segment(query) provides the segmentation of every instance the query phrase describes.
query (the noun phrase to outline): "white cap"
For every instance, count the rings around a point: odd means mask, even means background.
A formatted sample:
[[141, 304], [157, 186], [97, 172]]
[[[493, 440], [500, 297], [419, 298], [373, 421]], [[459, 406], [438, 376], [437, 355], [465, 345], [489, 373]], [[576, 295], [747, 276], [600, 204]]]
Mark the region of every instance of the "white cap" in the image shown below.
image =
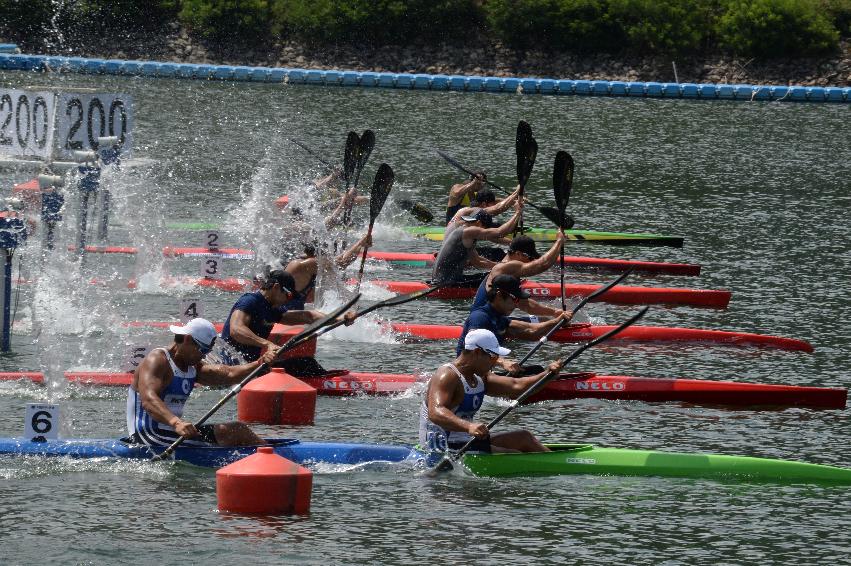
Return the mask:
[[501, 356], [505, 356], [511, 353], [511, 350], [500, 346], [499, 342], [494, 333], [486, 329], [476, 329], [467, 333], [464, 340], [466, 350], [473, 350], [480, 348], [491, 353], [497, 353]]
[[211, 322], [202, 318], [196, 318], [189, 321], [186, 325], [182, 326], [171, 325], [169, 328], [171, 332], [177, 335], [189, 335], [199, 343], [206, 347], [211, 347], [217, 335], [215, 328]]

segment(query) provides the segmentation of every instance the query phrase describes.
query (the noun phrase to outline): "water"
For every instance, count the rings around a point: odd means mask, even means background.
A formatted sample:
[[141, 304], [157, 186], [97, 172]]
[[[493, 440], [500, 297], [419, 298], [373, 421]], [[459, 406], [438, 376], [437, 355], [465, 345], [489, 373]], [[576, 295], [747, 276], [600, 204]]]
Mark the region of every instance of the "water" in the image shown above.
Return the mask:
[[[19, 286], [13, 353], [0, 357], [0, 370], [44, 370], [51, 378], [50, 387], [0, 382], [0, 436], [21, 434], [24, 403], [47, 400], [63, 404], [67, 437], [112, 437], [124, 431], [124, 391], [63, 385], [60, 372], [70, 369], [119, 369], [130, 346], [166, 344], [170, 337], [161, 330], [121, 327], [122, 321], [175, 319], [181, 296], [202, 297], [207, 318], [222, 321], [236, 297], [232, 294], [160, 285], [161, 274], [199, 274], [199, 260], [164, 260], [158, 251], [165, 244], [201, 245], [200, 233], [168, 231], [168, 221], [195, 219], [224, 223], [223, 245], [255, 248], [265, 257], [300, 236], [282, 228], [268, 202], [322, 171], [314, 159], [285, 140], [298, 138], [333, 159], [341, 155], [345, 131], [372, 128], [379, 140], [364, 176], [369, 185], [379, 162], [390, 163], [398, 179], [390, 197], [416, 199], [441, 216], [448, 186], [461, 178], [433, 152], [437, 147], [488, 171], [491, 179], [509, 188], [514, 182], [514, 129], [519, 118], [529, 121], [541, 148], [528, 194], [542, 205], [550, 205], [552, 159], [559, 148], [572, 152], [578, 167], [570, 208], [581, 228], [685, 235], [685, 248], [569, 247], [570, 254], [703, 264], [701, 278], [631, 276], [631, 284], [731, 289], [734, 297], [727, 311], [659, 307], [650, 310], [645, 323], [748, 331], [802, 338], [814, 344], [815, 354], [698, 346], [641, 345], [597, 347], [578, 359], [574, 369], [631, 375], [709, 378], [798, 385], [845, 386], [847, 379], [851, 280], [846, 215], [851, 208], [848, 106], [509, 96], [274, 86], [0, 73], [2, 85], [89, 86], [133, 95], [136, 105], [135, 155], [156, 160], [155, 168], [123, 172], [112, 181], [117, 212], [109, 243], [141, 247], [137, 258], [88, 256], [84, 268], [57, 252], [41, 266], [37, 245], [17, 252], [14, 271], [39, 276], [38, 285]], [[190, 560], [321, 563], [497, 562], [670, 563], [849, 563], [847, 488], [757, 485], [684, 479], [577, 477], [489, 480], [452, 475], [431, 481], [407, 469], [322, 469], [316, 475], [310, 516], [261, 519], [217, 514], [213, 472], [171, 464], [0, 459], [0, 536], [10, 563], [38, 561], [168, 563]], [[526, 427], [548, 441], [589, 441], [612, 446], [755, 455], [851, 466], [847, 445], [848, 411], [765, 411], [591, 400], [530, 406], [510, 415], [499, 427]], [[319, 399], [315, 427], [257, 427], [260, 433], [324, 440], [413, 443], [419, 397], [410, 393], [392, 399]], [[428, 372], [452, 358], [453, 343], [409, 343], [350, 330], [320, 340], [318, 358], [325, 366], [391, 372]], [[421, 301], [376, 313], [383, 320], [460, 324], [467, 310], [463, 302]], [[397, 228], [414, 221], [390, 203], [376, 228], [376, 250], [433, 251], [436, 244], [409, 239]], [[594, 322], [617, 323], [636, 309], [594, 304], [587, 309]], [[385, 266], [367, 277], [424, 279], [426, 269]], [[220, 392], [198, 391], [190, 402], [187, 415], [198, 417], [218, 399]], [[225, 264], [227, 276], [252, 276], [258, 265], [235, 260]], [[605, 276], [570, 273], [571, 281], [604, 282]], [[551, 344], [539, 358], [541, 362], [571, 348]], [[23, 171], [3, 174], [4, 186], [29, 178]], [[489, 401], [482, 414], [492, 418], [505, 404]], [[131, 292], [123, 281], [138, 276], [141, 289]], [[232, 402], [215, 419], [236, 418]], [[111, 281], [106, 287], [86, 284], [93, 276]], [[73, 233], [68, 221], [59, 237], [66, 243]], [[382, 297], [367, 286], [367, 300]], [[542, 223], [530, 210], [527, 222]]]

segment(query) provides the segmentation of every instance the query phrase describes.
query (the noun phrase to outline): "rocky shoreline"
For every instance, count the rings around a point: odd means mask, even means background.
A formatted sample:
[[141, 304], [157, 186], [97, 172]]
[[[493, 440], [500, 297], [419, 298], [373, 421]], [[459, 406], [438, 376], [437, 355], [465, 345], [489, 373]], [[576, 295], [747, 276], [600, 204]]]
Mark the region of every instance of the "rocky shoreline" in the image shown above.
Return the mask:
[[[312, 46], [294, 42], [276, 42], [265, 49], [217, 44], [200, 40], [176, 23], [171, 23], [165, 36], [127, 37], [119, 43], [94, 40], [73, 49], [73, 55], [120, 59], [148, 59], [185, 63], [216, 64], [412, 73], [513, 76], [634, 81], [790, 85], [851, 87], [851, 40], [842, 40], [839, 54], [826, 58], [764, 61], [746, 60], [724, 55], [673, 61], [669, 58], [601, 55], [550, 54], [543, 52], [517, 52], [481, 37], [463, 47], [447, 45], [418, 45], [377, 48], [345, 46]], [[37, 51], [68, 55], [70, 50], [43, 48]]]

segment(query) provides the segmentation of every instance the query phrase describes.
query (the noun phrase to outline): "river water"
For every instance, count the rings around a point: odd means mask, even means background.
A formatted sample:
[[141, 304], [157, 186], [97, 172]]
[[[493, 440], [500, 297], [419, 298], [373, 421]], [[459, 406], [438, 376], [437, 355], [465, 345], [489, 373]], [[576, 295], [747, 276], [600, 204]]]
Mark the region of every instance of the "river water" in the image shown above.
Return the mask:
[[[224, 244], [268, 251], [300, 235], [281, 225], [270, 202], [322, 171], [314, 160], [286, 140], [295, 137], [336, 160], [348, 130], [374, 129], [378, 142], [365, 174], [368, 185], [379, 163], [388, 162], [397, 173], [392, 197], [419, 200], [440, 216], [448, 186], [461, 178], [433, 152], [438, 147], [488, 171], [493, 181], [513, 186], [514, 129], [519, 118], [531, 123], [540, 148], [529, 197], [550, 206], [552, 159], [559, 148], [572, 152], [578, 168], [570, 208], [580, 228], [684, 235], [685, 248], [571, 246], [568, 254], [703, 264], [700, 278], [632, 276], [631, 284], [731, 289], [734, 295], [728, 310], [653, 307], [643, 323], [747, 331], [807, 339], [816, 347], [813, 354], [729, 347], [656, 345], [600, 346], [575, 361], [576, 370], [643, 376], [707, 378], [796, 385], [847, 386], [851, 309], [851, 254], [847, 232], [851, 197], [849, 106], [460, 94], [9, 73], [0, 74], [2, 86], [90, 87], [133, 95], [135, 103], [135, 156], [153, 160], [153, 167], [123, 171], [110, 178], [115, 205], [110, 244], [140, 246], [138, 257], [88, 256], [83, 267], [59, 251], [42, 258], [37, 241], [15, 255], [15, 275], [39, 280], [15, 289], [13, 352], [0, 357], [0, 371], [44, 371], [50, 384], [0, 383], [0, 437], [21, 435], [24, 404], [48, 400], [62, 405], [64, 437], [111, 438], [124, 432], [124, 390], [65, 386], [60, 372], [71, 369], [119, 370], [131, 345], [167, 345], [167, 332], [122, 326], [133, 320], [175, 320], [181, 296], [201, 297], [207, 318], [221, 321], [236, 295], [159, 286], [161, 274], [199, 274], [198, 260], [163, 260], [158, 251], [165, 244], [201, 245], [201, 233], [167, 229], [170, 221], [195, 219], [219, 223]], [[851, 515], [847, 488], [654, 478], [593, 477], [478, 479], [455, 473], [431, 480], [410, 469], [317, 469], [310, 516], [261, 519], [218, 514], [213, 471], [173, 464], [4, 458], [0, 462], [0, 536], [7, 562], [168, 564], [189, 561], [276, 563], [496, 563], [849, 563]], [[530, 406], [511, 414], [499, 427], [525, 427], [546, 441], [585, 441], [610, 446], [766, 456], [851, 466], [848, 411], [758, 410], [580, 399]], [[256, 427], [263, 434], [325, 440], [414, 443], [419, 396], [414, 392], [391, 398], [319, 399], [313, 427]], [[376, 333], [374, 321], [322, 338], [317, 357], [327, 367], [394, 372], [428, 372], [454, 357], [449, 342], [408, 343]], [[461, 324], [467, 311], [465, 302], [421, 301], [379, 313], [383, 320]], [[411, 239], [398, 228], [414, 221], [391, 203], [377, 225], [375, 250], [434, 251], [437, 244]], [[424, 268], [370, 266], [366, 278], [425, 279]], [[593, 322], [618, 323], [637, 309], [594, 304], [586, 309]], [[217, 400], [221, 392], [196, 390], [186, 412], [196, 418]], [[224, 264], [228, 275], [250, 276], [258, 266], [237, 260]], [[542, 363], [572, 348], [550, 344], [538, 358]], [[612, 276], [569, 273], [574, 282], [604, 282]], [[4, 191], [31, 173], [2, 172]], [[492, 418], [505, 404], [490, 400], [482, 414]], [[235, 403], [230, 403], [215, 419], [235, 418]], [[71, 221], [59, 231], [63, 244], [71, 243]], [[366, 301], [386, 296], [366, 284]], [[132, 292], [122, 283], [131, 276], [141, 282]], [[542, 222], [530, 211], [526, 222]], [[106, 285], [87, 284], [95, 276]]]

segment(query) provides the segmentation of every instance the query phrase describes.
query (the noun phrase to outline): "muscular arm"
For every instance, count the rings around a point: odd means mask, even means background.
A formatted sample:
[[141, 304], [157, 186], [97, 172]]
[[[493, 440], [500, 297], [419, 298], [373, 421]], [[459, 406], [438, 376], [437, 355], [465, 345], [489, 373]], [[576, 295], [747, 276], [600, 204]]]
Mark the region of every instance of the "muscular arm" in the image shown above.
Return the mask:
[[476, 240], [483, 240], [496, 241], [513, 231], [516, 227], [520, 217], [520, 213], [516, 212], [507, 222], [496, 228], [481, 228], [474, 226], [465, 227], [463, 235], [464, 243], [469, 247], [473, 246], [472, 242]]
[[474, 423], [461, 419], [452, 412], [463, 400], [463, 388], [458, 379], [448, 368], [441, 367], [432, 377], [429, 383], [427, 394], [427, 403], [429, 420], [448, 431], [469, 432]]
[[540, 379], [548, 374], [552, 371], [559, 371], [562, 365], [554, 361], [544, 372], [531, 376], [516, 378], [494, 374], [489, 374], [486, 381], [486, 394], [491, 395], [515, 399]]
[[482, 185], [476, 181], [476, 178], [465, 183], [453, 185], [450, 190], [447, 207], [455, 206], [460, 203], [464, 196], [477, 190]]
[[484, 269], [491, 269], [497, 265], [497, 263], [487, 259], [480, 256], [473, 247], [470, 254], [467, 265], [473, 267]]
[[362, 252], [364, 247], [368, 247], [372, 245], [371, 235], [366, 234], [347, 250], [335, 258], [336, 265], [341, 269], [343, 269], [352, 263]]
[[164, 354], [160, 351], [155, 351], [145, 357], [140, 366], [134, 384], [140, 398], [143, 408], [159, 423], [174, 427], [175, 428], [182, 420], [170, 411], [160, 396], [168, 386], [173, 377], [173, 373]]
[[544, 322], [531, 323], [515, 320], [511, 320], [506, 333], [508, 337], [526, 340], [535, 340], [546, 334], [549, 330], [555, 326], [562, 317], [558, 316]]
[[560, 233], [556, 240], [549, 250], [538, 259], [522, 264], [517, 273], [513, 274], [520, 278], [533, 276], [545, 272], [558, 260], [560, 251], [563, 243], [563, 238]]
[[197, 382], [204, 385], [213, 386], [233, 385], [239, 382], [253, 371], [265, 362], [263, 361], [273, 357], [273, 352], [266, 352], [268, 353], [256, 361], [236, 366], [229, 366], [217, 364], [202, 364], [197, 369]]
[[519, 195], [519, 187], [512, 194], [491, 206], [483, 209], [492, 216], [497, 216], [510, 208]]
[[[518, 303], [517, 308], [527, 313], [540, 316], [550, 316], [555, 317], [561, 314], [561, 308], [551, 307], [532, 299], [523, 299]], [[554, 300], [557, 297], [553, 297]]]
[[255, 334], [248, 326], [251, 322], [251, 318], [249, 314], [241, 310], [234, 310], [230, 319], [230, 338], [240, 344], [263, 348], [267, 347], [274, 348], [276, 344]]

